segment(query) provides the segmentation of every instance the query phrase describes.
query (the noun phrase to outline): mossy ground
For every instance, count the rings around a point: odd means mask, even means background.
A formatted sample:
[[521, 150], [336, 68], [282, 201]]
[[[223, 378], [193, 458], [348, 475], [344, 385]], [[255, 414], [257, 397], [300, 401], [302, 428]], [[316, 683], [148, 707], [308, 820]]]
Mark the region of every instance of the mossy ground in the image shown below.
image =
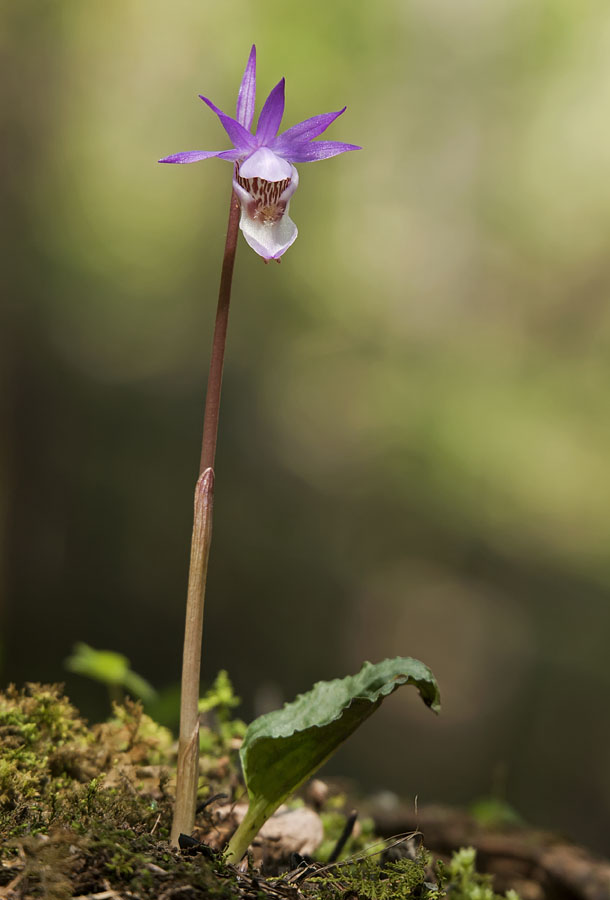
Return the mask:
[[[251, 870], [243, 874], [225, 865], [220, 855], [200, 845], [189, 851], [177, 851], [168, 844], [172, 807], [174, 746], [171, 734], [144, 714], [140, 705], [129, 702], [115, 708], [110, 721], [89, 728], [58, 686], [28, 684], [22, 691], [11, 687], [0, 695], [0, 899], [5, 900], [95, 898], [99, 900], [172, 900], [282, 897], [336, 900], [348, 898], [434, 900], [453, 892], [456, 900], [495, 900], [490, 886], [475, 874], [473, 862], [432, 881], [429, 860], [423, 855], [391, 861], [376, 856], [330, 867], [310, 868], [304, 878], [296, 874], [284, 879], [263, 878]], [[202, 771], [205, 785], [202, 797], [224, 790], [233, 800], [240, 784], [232, 742], [242, 725], [229, 726], [221, 714], [218, 732], [203, 735]], [[203, 809], [198, 825], [200, 835], [214, 827]], [[341, 827], [341, 816], [327, 817], [332, 830]]]
[[66, 898], [111, 890], [145, 898], [156, 898], [166, 891], [169, 898], [177, 886], [190, 885], [196, 895], [222, 898], [238, 896], [219, 860], [206, 860], [206, 864], [172, 849], [167, 840], [170, 828], [172, 799], [169, 788], [173, 741], [170, 733], [147, 717], [137, 703], [115, 706], [113, 719], [90, 730], [58, 687], [29, 684], [22, 692], [10, 687], [0, 698], [0, 833], [3, 839], [0, 851], [2, 888], [0, 896]]

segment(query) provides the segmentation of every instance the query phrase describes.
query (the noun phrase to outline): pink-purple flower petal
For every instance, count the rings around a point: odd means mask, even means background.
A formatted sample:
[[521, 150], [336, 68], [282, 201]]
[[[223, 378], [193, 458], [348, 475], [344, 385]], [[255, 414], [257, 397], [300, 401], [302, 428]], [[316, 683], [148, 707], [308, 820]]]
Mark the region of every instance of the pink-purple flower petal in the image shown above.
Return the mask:
[[254, 115], [256, 91], [256, 48], [253, 44], [239, 90], [237, 102], [236, 115], [237, 121], [249, 131], [251, 127]]
[[270, 93], [264, 105], [259, 117], [256, 135], [257, 142], [259, 146], [269, 145], [276, 136], [283, 116], [285, 101], [284, 93], [285, 91], [285, 80], [283, 77], [280, 82], [276, 85]]
[[184, 164], [192, 163], [214, 157], [218, 157], [223, 155], [223, 151], [190, 151], [177, 153], [158, 160], [159, 163]]
[[292, 146], [290, 150], [289, 158], [292, 163], [317, 161], [330, 158], [348, 151], [363, 149], [359, 146], [340, 142], [330, 141], [316, 141]]
[[315, 116], [293, 126], [278, 136], [273, 143], [273, 148], [278, 150], [283, 149], [289, 150], [293, 143], [300, 143], [314, 139], [324, 132], [338, 117], [344, 113], [347, 107], [345, 107], [339, 111]]
[[241, 125], [238, 121], [222, 112], [212, 101], [202, 95], [198, 95], [216, 114], [220, 120], [227, 134], [236, 148], [247, 152], [255, 149], [257, 145], [254, 136]]

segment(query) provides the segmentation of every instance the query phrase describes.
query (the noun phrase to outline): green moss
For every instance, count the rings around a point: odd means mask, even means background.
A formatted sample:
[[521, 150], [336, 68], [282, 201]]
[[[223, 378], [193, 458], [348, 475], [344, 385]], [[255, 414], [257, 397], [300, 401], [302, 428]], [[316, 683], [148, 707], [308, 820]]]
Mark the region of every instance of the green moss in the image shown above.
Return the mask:
[[153, 835], [131, 829], [121, 829], [100, 822], [90, 826], [87, 835], [79, 835], [68, 829], [54, 830], [45, 839], [41, 836], [22, 838], [16, 845], [24, 862], [18, 874], [21, 897], [60, 900], [112, 890], [120, 896], [124, 894], [144, 900], [156, 900], [164, 892], [184, 891], [188, 887], [195, 895], [215, 900], [229, 900], [240, 896], [234, 876], [218, 861], [187, 857], [171, 849], [167, 843], [157, 841]]
[[165, 789], [169, 772], [161, 767], [170, 762], [171, 735], [143, 714], [139, 704], [128, 703], [125, 707], [115, 707], [115, 717], [109, 722], [89, 729], [57, 685], [48, 687], [29, 683], [21, 692], [12, 687], [0, 695], [0, 829], [5, 836], [33, 835], [64, 825], [83, 831], [96, 816], [108, 821], [152, 823], [163, 808], [169, 817], [169, 799]]
[[479, 874], [476, 870], [476, 849], [467, 846], [454, 853], [448, 867], [439, 866], [442, 880], [446, 882], [448, 895], [451, 900], [519, 900], [518, 894], [510, 889], [504, 897], [493, 892], [493, 881], [492, 876]]
[[349, 863], [345, 863], [335, 866], [306, 882], [306, 891], [314, 889], [313, 894], [323, 900], [342, 900], [347, 896], [353, 895], [371, 900], [438, 900], [445, 895], [441, 887], [426, 880], [426, 869], [430, 861], [427, 854], [421, 853], [416, 860], [405, 858], [383, 864], [377, 854], [366, 856]]
[[508, 891], [504, 897], [493, 892], [492, 876], [479, 874], [476, 870], [476, 851], [472, 848], [465, 848], [455, 852], [448, 866], [437, 861], [432, 876], [431, 855], [422, 849], [416, 859], [406, 858], [385, 862], [376, 854], [333, 866], [308, 880], [303, 887], [306, 894], [313, 888], [313, 895], [322, 900], [341, 900], [352, 896], [366, 900], [440, 900], [445, 897], [449, 900], [520, 900], [515, 891]]
[[215, 900], [243, 897], [242, 885], [264, 889], [264, 881], [242, 876], [240, 882], [219, 856], [188, 855], [172, 848], [168, 842], [173, 800], [167, 787], [173, 773], [174, 753], [172, 734], [145, 715], [140, 704], [115, 705], [110, 721], [89, 728], [63, 694], [60, 686], [27, 685], [22, 691], [11, 687], [0, 695], [0, 873], [1, 886], [17, 878], [21, 897], [58, 900], [111, 890], [147, 900], [185, 890]]

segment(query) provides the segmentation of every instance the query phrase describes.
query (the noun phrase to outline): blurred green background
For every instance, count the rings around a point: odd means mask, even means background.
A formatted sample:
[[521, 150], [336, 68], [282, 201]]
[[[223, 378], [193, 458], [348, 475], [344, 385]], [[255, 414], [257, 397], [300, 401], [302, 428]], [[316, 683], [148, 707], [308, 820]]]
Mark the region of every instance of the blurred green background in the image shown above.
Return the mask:
[[320, 679], [356, 671], [362, 660], [413, 654], [430, 665], [440, 681], [444, 710], [437, 720], [407, 691], [392, 698], [341, 752], [329, 770], [355, 776], [367, 790], [387, 788], [420, 801], [469, 802], [503, 783], [504, 796], [527, 818], [606, 851], [610, 817], [609, 637], [610, 633], [610, 312], [608, 308], [610, 208], [610, 12], [606, 0], [415, 0], [204, 3], [191, 0], [14, 0], [2, 6], [0, 44], [5, 126], [0, 174], [4, 260], [0, 343], [1, 399], [2, 681], [65, 680], [72, 696], [92, 718], [106, 714], [104, 689], [67, 673], [61, 664], [76, 640], [122, 652], [157, 689], [179, 678], [193, 484], [198, 463], [203, 399], [230, 188], [231, 166], [217, 159], [185, 167], [157, 166], [157, 158], [180, 150], [228, 148], [222, 127], [196, 96], [201, 91], [231, 113], [251, 42], [258, 44], [259, 104], [283, 74], [287, 80], [286, 127], [319, 112], [349, 107], [326, 136], [363, 145], [365, 151], [300, 167], [301, 185], [290, 207], [301, 234], [280, 265], [266, 265], [239, 239], [217, 465], [216, 513], [204, 636], [204, 679], [227, 667], [244, 702], [243, 717]]

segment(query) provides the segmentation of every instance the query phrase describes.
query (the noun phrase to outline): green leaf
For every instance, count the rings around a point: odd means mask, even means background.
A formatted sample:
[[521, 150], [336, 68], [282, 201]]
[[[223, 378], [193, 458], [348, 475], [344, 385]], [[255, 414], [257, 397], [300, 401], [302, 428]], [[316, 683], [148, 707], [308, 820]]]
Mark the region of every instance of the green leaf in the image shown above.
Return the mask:
[[412, 684], [417, 688], [423, 701], [437, 713], [441, 707], [437, 683], [427, 666], [412, 658], [396, 657], [377, 664], [366, 662], [356, 675], [315, 684], [312, 690], [278, 710], [260, 717], [248, 727], [240, 753], [249, 799], [248, 813], [229, 844], [228, 859], [234, 862], [241, 858], [252, 838], [287, 796], [315, 772], [332, 754], [379, 706], [385, 697], [404, 684]]

